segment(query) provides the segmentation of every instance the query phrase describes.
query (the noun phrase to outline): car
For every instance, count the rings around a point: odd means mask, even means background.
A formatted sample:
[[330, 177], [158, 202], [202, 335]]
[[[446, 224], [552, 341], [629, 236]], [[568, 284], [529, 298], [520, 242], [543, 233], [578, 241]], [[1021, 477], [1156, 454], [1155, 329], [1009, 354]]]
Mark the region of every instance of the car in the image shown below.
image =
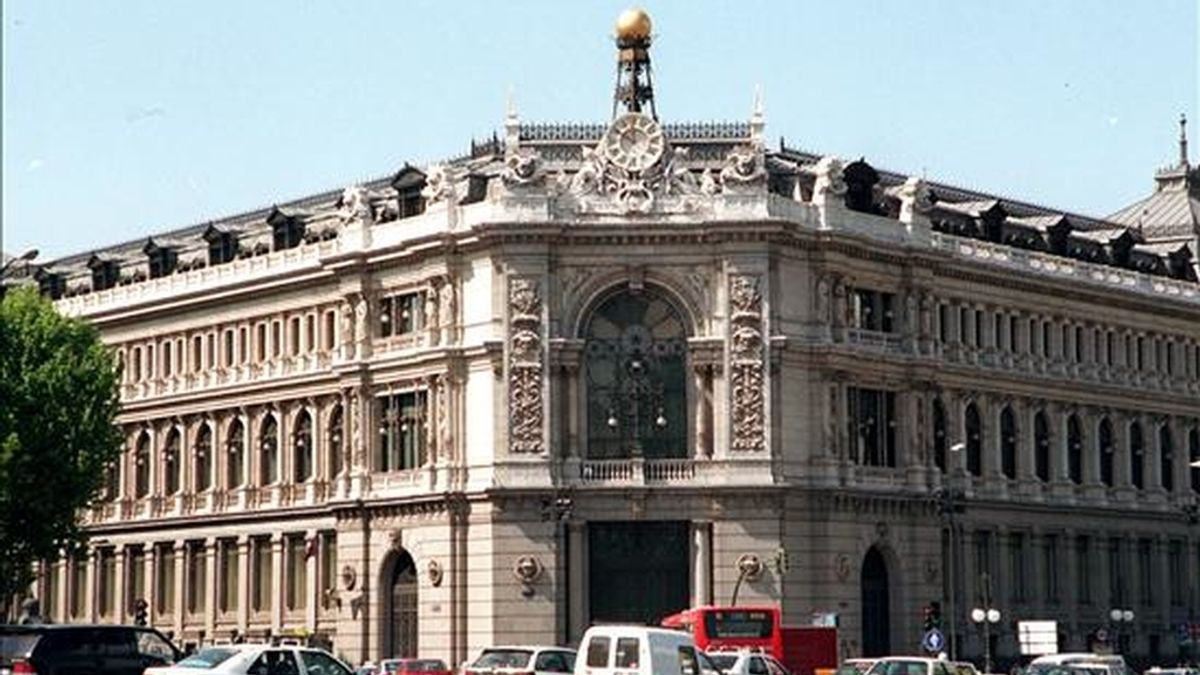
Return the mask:
[[452, 675], [451, 671], [446, 662], [440, 659], [398, 658], [400, 659], [387, 659], [381, 660], [378, 669], [381, 674], [394, 675]]
[[141, 675], [146, 667], [170, 665], [178, 661], [184, 656], [169, 639], [153, 628], [120, 625], [56, 624], [0, 625], [0, 673], [33, 673], [84, 672], [102, 675]]
[[972, 662], [956, 661], [952, 663], [956, 671], [957, 675], [980, 675], [978, 670]]
[[199, 672], [215, 675], [352, 675], [354, 670], [324, 650], [320, 649], [287, 645], [255, 644], [232, 644], [205, 646], [173, 666], [145, 668], [144, 675], [195, 675]]
[[955, 665], [949, 661], [937, 659], [911, 656], [890, 656], [880, 658], [867, 670], [865, 675], [959, 675]]
[[485, 649], [463, 669], [463, 675], [498, 675], [512, 673], [547, 675], [570, 673], [574, 670], [576, 652], [570, 649], [554, 646], [493, 646]]
[[877, 659], [871, 658], [850, 658], [844, 660], [834, 673], [834, 675], [861, 675], [870, 669]]
[[1180, 667], [1159, 667], [1155, 666], [1146, 670], [1143, 675], [1200, 675], [1200, 668], [1178, 666]]
[[727, 651], [711, 651], [706, 653], [725, 675], [790, 675], [789, 671], [776, 659], [768, 654], [744, 649]]

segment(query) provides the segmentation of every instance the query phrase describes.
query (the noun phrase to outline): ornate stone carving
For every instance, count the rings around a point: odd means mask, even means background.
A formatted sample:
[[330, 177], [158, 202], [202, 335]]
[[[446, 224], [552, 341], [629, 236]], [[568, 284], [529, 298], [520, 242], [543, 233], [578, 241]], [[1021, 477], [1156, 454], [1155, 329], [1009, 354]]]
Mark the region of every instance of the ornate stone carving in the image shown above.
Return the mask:
[[765, 347], [762, 324], [762, 301], [758, 276], [736, 275], [730, 278], [730, 381], [732, 400], [732, 450], [737, 451], [761, 451], [766, 449], [765, 399], [764, 395], [765, 375]]
[[505, 161], [505, 166], [501, 174], [501, 180], [507, 189], [537, 186], [544, 182], [545, 174], [538, 156], [536, 152], [529, 149], [523, 149], [509, 154]]
[[900, 211], [899, 218], [901, 222], [911, 223], [917, 214], [925, 215], [932, 209], [933, 205], [928, 188], [921, 178], [912, 175], [901, 185], [897, 194], [900, 200]]
[[426, 184], [421, 193], [429, 205], [449, 199], [453, 196], [455, 178], [448, 167], [442, 164], [435, 164], [430, 166], [426, 178]]
[[721, 183], [727, 190], [743, 188], [759, 184], [765, 182], [767, 175], [763, 160], [762, 153], [752, 146], [744, 145], [735, 147], [726, 158], [726, 162], [720, 173]]
[[812, 198], [812, 202], [820, 202], [830, 198], [837, 197], [845, 194], [847, 187], [843, 179], [843, 163], [839, 158], [832, 156], [825, 156], [820, 159], [814, 168], [815, 179]]
[[847, 554], [836, 554], [833, 565], [835, 574], [839, 581], [845, 581], [850, 577], [852, 570], [852, 562]]
[[364, 225], [374, 225], [375, 217], [371, 207], [367, 190], [359, 185], [353, 185], [344, 189], [340, 202], [339, 217], [344, 224], [358, 222]]
[[544, 448], [543, 374], [544, 364], [544, 348], [542, 336], [541, 301], [539, 282], [530, 278], [511, 277], [509, 285], [508, 394], [510, 426], [510, 450], [515, 453], [541, 453]]

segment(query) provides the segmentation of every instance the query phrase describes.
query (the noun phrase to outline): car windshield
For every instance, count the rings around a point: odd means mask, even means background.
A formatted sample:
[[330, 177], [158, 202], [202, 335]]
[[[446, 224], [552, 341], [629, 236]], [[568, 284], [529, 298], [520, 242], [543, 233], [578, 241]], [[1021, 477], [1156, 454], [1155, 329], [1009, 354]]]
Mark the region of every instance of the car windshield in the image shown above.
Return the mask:
[[232, 649], [216, 647], [211, 647], [203, 649], [179, 662], [176, 667], [203, 669], [211, 669], [233, 657], [238, 652]]
[[532, 650], [504, 649], [502, 650], [485, 650], [480, 656], [470, 667], [478, 669], [491, 668], [512, 668], [517, 669], [526, 668], [532, 656]]
[[0, 634], [0, 658], [10, 659], [16, 657], [24, 657], [29, 656], [40, 637], [40, 634], [30, 633], [19, 633], [15, 634]]
[[718, 668], [722, 670], [726, 670], [732, 667], [736, 663], [738, 656], [735, 654], [709, 654], [709, 657]]
[[905, 660], [898, 659], [894, 660], [887, 660], [878, 662], [868, 671], [870, 675], [927, 675], [929, 669], [925, 661], [917, 660]]

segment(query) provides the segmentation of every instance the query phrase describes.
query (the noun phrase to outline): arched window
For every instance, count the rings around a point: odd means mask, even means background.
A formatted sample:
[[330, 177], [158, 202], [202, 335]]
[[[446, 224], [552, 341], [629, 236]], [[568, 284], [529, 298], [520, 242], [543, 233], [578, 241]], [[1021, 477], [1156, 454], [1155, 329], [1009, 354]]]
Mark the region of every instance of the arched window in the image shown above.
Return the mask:
[[279, 451], [278, 426], [274, 416], [268, 412], [261, 423], [259, 440], [260, 460], [260, 485], [271, 485], [277, 483], [279, 479], [279, 466], [278, 455]]
[[947, 469], [948, 440], [947, 423], [945, 407], [940, 398], [935, 398], [933, 402], [933, 439], [934, 463], [943, 474]]
[[206, 423], [201, 425], [197, 433], [193, 449], [195, 473], [194, 488], [195, 492], [204, 492], [212, 487], [212, 434], [211, 427]]
[[974, 476], [980, 476], [982, 472], [982, 425], [980, 415], [975, 404], [971, 403], [966, 407], [964, 415], [964, 426], [966, 437], [966, 463], [968, 472]]
[[1164, 490], [1169, 492], [1174, 491], [1175, 484], [1174, 477], [1174, 451], [1173, 436], [1168, 424], [1164, 423], [1159, 428], [1159, 450], [1161, 485]]
[[312, 428], [311, 417], [307, 411], [301, 411], [296, 417], [293, 435], [293, 482], [302, 484], [311, 478], [313, 465], [312, 458]]
[[1144, 486], [1144, 439], [1140, 423], [1135, 421], [1130, 425], [1129, 432], [1130, 467], [1130, 476], [1133, 487], [1141, 490]]
[[1037, 478], [1043, 482], [1050, 482], [1050, 432], [1048, 419], [1044, 411], [1040, 411], [1035, 415], [1034, 426], [1034, 437], [1035, 471]]
[[181, 436], [178, 430], [173, 428], [168, 433], [163, 453], [164, 495], [174, 495], [180, 492], [181, 486], [180, 478], [182, 466], [180, 454]]
[[1001, 433], [1000, 445], [1001, 455], [1001, 469], [1004, 476], [1009, 479], [1015, 479], [1017, 475], [1017, 432], [1015, 416], [1010, 406], [1005, 406], [1001, 413], [1000, 419]]
[[343, 411], [341, 405], [336, 405], [331, 414], [329, 420], [327, 450], [328, 448], [328, 464], [330, 477], [335, 477], [341, 474], [343, 469], [343, 441], [344, 437], [343, 422]]
[[226, 468], [227, 488], [233, 488], [243, 486], [245, 478], [244, 469], [245, 447], [245, 434], [243, 422], [235, 418], [228, 426], [226, 437]]
[[149, 495], [151, 462], [150, 451], [150, 438], [148, 433], [143, 431], [136, 442], [134, 459], [135, 471], [135, 498], [143, 498]]
[[687, 456], [686, 347], [687, 332], [680, 314], [669, 302], [648, 290], [638, 292], [621, 292], [606, 299], [597, 307], [586, 325], [585, 367], [587, 380], [588, 456], [592, 458], [617, 458], [640, 456], [651, 458], [682, 458]]
[[120, 485], [120, 470], [119, 461], [112, 461], [105, 466], [104, 473], [104, 479], [99, 500], [107, 502], [115, 501], [119, 497]]
[[1114, 459], [1115, 451], [1112, 425], [1109, 419], [1106, 417], [1101, 419], [1098, 428], [1097, 440], [1100, 477], [1102, 484], [1111, 487], [1114, 483]]
[[1200, 493], [1200, 428], [1193, 428], [1189, 434], [1189, 460], [1191, 483], [1192, 492]]
[[1076, 414], [1071, 414], [1067, 421], [1067, 464], [1069, 481], [1077, 485], [1082, 483], [1082, 452], [1083, 440], [1081, 424]]

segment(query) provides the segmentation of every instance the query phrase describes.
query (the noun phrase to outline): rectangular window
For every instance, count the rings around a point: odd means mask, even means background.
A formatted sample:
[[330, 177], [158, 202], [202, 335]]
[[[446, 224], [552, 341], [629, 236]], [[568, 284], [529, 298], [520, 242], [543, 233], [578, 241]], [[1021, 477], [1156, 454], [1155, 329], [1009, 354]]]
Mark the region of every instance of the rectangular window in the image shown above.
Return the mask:
[[172, 351], [173, 343], [170, 341], [165, 341], [162, 346], [163, 370], [163, 376], [168, 378], [172, 376], [173, 372], [173, 366]]
[[337, 535], [335, 531], [320, 533], [320, 594], [323, 608], [329, 610], [336, 608], [334, 594], [337, 590]]
[[220, 595], [220, 611], [225, 612], [235, 612], [238, 608], [239, 570], [239, 564], [238, 541], [230, 539], [220, 541], [219, 547]]
[[976, 348], [982, 348], [984, 338], [983, 321], [984, 314], [983, 310], [974, 310], [974, 342], [972, 346]]
[[1168, 567], [1170, 571], [1170, 601], [1173, 606], [1182, 606], [1186, 603], [1188, 575], [1186, 571], [1186, 562], [1184, 558], [1184, 542], [1177, 540], [1171, 540], [1168, 546]]
[[1050, 322], [1046, 321], [1042, 323], [1042, 339], [1041, 350], [1043, 358], [1050, 358], [1051, 354], [1051, 326]]
[[202, 337], [198, 335], [192, 337], [191, 359], [192, 363], [191, 368], [191, 372], [198, 373], [203, 370], [203, 360]]
[[98, 565], [97, 588], [98, 614], [104, 618], [112, 618], [116, 608], [116, 559], [115, 550], [111, 548], [103, 548], [98, 550]]
[[1076, 542], [1077, 578], [1077, 587], [1076, 596], [1079, 603], [1086, 604], [1091, 602], [1091, 569], [1090, 538], [1086, 536], [1078, 536]]
[[1043, 547], [1046, 600], [1056, 603], [1059, 599], [1058, 535], [1046, 535], [1044, 538]]
[[1144, 605], [1151, 605], [1155, 603], [1154, 593], [1152, 561], [1152, 541], [1148, 539], [1140, 539], [1137, 545], [1139, 581], [1139, 595]]
[[863, 330], [891, 333], [895, 331], [893, 310], [894, 304], [894, 294], [867, 289], [853, 288], [850, 290], [852, 327]]
[[288, 325], [289, 341], [289, 355], [294, 356], [300, 354], [300, 331], [301, 323], [299, 317], [291, 317]]
[[265, 361], [267, 352], [267, 339], [266, 326], [263, 322], [256, 325], [256, 343], [255, 360], [260, 363]]
[[1080, 326], [1076, 326], [1074, 332], [1074, 361], [1081, 364], [1084, 360], [1084, 329]]
[[132, 613], [138, 600], [145, 600], [147, 596], [146, 592], [147, 588], [146, 583], [145, 565], [146, 557], [145, 550], [139, 546], [129, 549], [127, 561], [128, 568], [127, 573], [128, 587], [127, 596], [124, 601], [127, 612]]
[[249, 332], [247, 327], [243, 326], [239, 328], [238, 333], [239, 338], [238, 341], [238, 362], [241, 364], [246, 364], [249, 359]]
[[995, 312], [992, 316], [993, 322], [993, 347], [997, 350], [1002, 350], [1003, 346], [1004, 315]]
[[383, 298], [380, 304], [379, 327], [381, 337], [388, 337], [409, 334], [421, 329], [424, 322], [421, 299], [421, 293], [411, 292]]
[[896, 467], [896, 452], [895, 393], [854, 387], [848, 387], [848, 410], [850, 446], [851, 459], [865, 466]]
[[170, 614], [174, 611], [175, 575], [175, 553], [173, 545], [168, 544], [157, 547], [156, 576], [156, 586], [155, 590], [158, 605], [157, 609], [160, 614]]
[[939, 340], [943, 345], [949, 341], [949, 328], [948, 324], [949, 316], [949, 309], [947, 305], [941, 304], [939, 308], [938, 320], [939, 324]]
[[959, 334], [958, 338], [961, 345], [968, 345], [968, 323], [970, 319], [970, 311], [964, 307], [959, 308]]
[[231, 367], [235, 361], [234, 346], [235, 348], [234, 333], [232, 329], [226, 329], [223, 333], [223, 365], [226, 367]]
[[216, 357], [216, 340], [215, 333], [208, 333], [205, 337], [205, 343], [206, 347], [205, 352], [205, 360], [206, 366], [210, 368], [214, 367], [217, 362]]
[[186, 548], [187, 556], [186, 566], [187, 574], [187, 612], [194, 614], [206, 612], [208, 591], [207, 582], [207, 562], [205, 542], [189, 542]]
[[379, 422], [379, 439], [376, 471], [393, 471], [414, 469], [424, 465], [426, 458], [425, 438], [426, 402], [426, 391], [403, 393], [377, 399], [377, 411]]
[[254, 575], [251, 579], [253, 584], [252, 610], [257, 611], [267, 611], [271, 609], [273, 578], [273, 572], [271, 542], [269, 538], [255, 538], [252, 543], [252, 558]]
[[1009, 548], [1010, 554], [1010, 561], [1012, 597], [1014, 601], [1022, 602], [1027, 599], [1027, 583], [1025, 541], [1024, 533], [1015, 532], [1010, 534]]
[[315, 337], [316, 331], [316, 317], [312, 313], [305, 316], [305, 327], [303, 344], [302, 345], [303, 351], [307, 353], [313, 351], [316, 345]]
[[282, 350], [282, 325], [280, 321], [277, 320], [272, 322], [271, 327], [271, 356], [274, 358], [280, 357]]
[[1110, 537], [1108, 545], [1108, 560], [1109, 594], [1116, 606], [1125, 606], [1123, 579], [1123, 571], [1121, 565], [1121, 539], [1117, 537]]
[[88, 560], [85, 554], [70, 559], [70, 613], [73, 619], [82, 619], [86, 610], [86, 583]]
[[307, 605], [307, 584], [306, 541], [304, 535], [291, 535], [287, 537], [285, 550], [287, 575], [286, 606], [289, 610], [304, 610]]
[[1009, 317], [1008, 343], [1007, 347], [1009, 352], [1014, 354], [1018, 352], [1019, 336], [1019, 320], [1017, 316], [1013, 315]]
[[977, 574], [976, 580], [979, 585], [976, 590], [977, 596], [982, 597], [985, 593], [991, 591], [984, 586], [990, 583], [990, 579], [993, 573], [992, 557], [992, 532], [984, 530], [977, 530], [974, 537], [975, 557], [975, 567]]
[[331, 310], [324, 313], [324, 326], [323, 345], [325, 350], [332, 350], [335, 345], [335, 313]]

